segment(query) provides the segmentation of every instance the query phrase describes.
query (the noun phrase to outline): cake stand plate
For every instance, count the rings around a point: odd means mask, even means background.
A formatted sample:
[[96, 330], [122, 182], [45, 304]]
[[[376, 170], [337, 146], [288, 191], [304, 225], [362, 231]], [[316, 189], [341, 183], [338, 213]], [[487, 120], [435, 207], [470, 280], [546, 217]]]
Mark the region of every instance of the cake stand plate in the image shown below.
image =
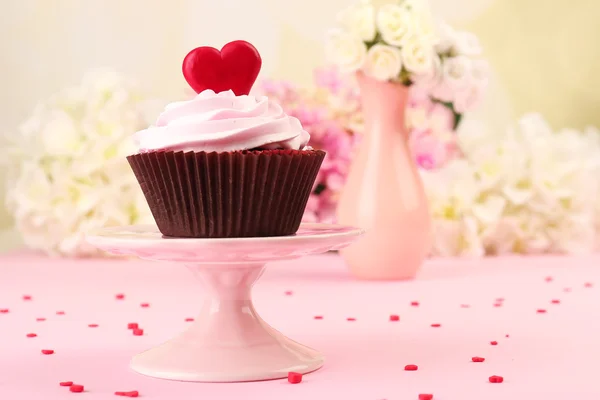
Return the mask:
[[192, 270], [204, 286], [205, 297], [199, 315], [188, 329], [178, 336], [133, 358], [131, 368], [139, 373], [153, 377], [183, 381], [210, 382], [233, 382], [266, 380], [286, 377], [289, 372], [307, 373], [322, 367], [324, 359], [320, 353], [288, 338], [267, 324], [256, 312], [251, 299], [251, 289], [269, 261], [289, 260], [308, 255], [340, 249], [350, 244], [362, 234], [362, 230], [350, 227], [326, 224], [302, 224], [296, 235], [279, 237], [204, 239], [163, 237], [155, 226], [134, 226], [102, 229], [87, 236], [88, 243], [113, 254], [134, 256], [148, 260], [182, 263]]

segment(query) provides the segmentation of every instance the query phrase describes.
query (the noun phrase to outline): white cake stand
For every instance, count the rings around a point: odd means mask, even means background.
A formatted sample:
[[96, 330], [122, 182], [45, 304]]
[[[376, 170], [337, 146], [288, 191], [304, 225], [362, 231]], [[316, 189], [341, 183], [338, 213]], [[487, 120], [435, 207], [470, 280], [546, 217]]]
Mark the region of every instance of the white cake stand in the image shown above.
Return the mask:
[[280, 237], [213, 239], [168, 238], [161, 235], [155, 226], [135, 226], [103, 229], [86, 237], [92, 245], [114, 254], [130, 255], [149, 260], [183, 263], [191, 269], [204, 285], [205, 298], [198, 317], [190, 328], [177, 337], [134, 357], [130, 367], [139, 373], [153, 377], [184, 381], [209, 382], [233, 382], [266, 380], [286, 377], [289, 372], [307, 373], [322, 367], [324, 359], [321, 354], [284, 336], [266, 323], [256, 312], [251, 299], [251, 288], [262, 273], [267, 262], [292, 259], [342, 248], [350, 244], [364, 232], [360, 229], [328, 224], [303, 224], [295, 235]]

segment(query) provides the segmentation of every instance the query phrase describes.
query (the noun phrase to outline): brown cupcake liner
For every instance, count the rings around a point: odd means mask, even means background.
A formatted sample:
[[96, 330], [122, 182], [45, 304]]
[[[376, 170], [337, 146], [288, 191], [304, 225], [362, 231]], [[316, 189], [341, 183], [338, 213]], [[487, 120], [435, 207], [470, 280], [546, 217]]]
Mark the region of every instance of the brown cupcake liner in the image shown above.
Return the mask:
[[258, 150], [237, 152], [186, 152], [160, 151], [138, 154], [126, 157], [141, 187], [160, 231], [164, 236], [206, 238], [284, 236], [294, 234], [298, 229], [317, 174], [326, 153], [319, 150]]

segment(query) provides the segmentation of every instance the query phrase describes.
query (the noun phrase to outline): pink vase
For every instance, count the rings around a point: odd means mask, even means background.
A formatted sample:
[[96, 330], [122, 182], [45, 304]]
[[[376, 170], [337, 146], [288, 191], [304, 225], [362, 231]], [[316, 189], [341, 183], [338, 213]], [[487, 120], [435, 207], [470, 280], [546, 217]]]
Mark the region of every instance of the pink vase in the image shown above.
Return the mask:
[[360, 73], [357, 77], [361, 92], [362, 107], [365, 120], [365, 132], [359, 143], [349, 174], [348, 179], [340, 198], [337, 213], [339, 223], [359, 227], [367, 230], [365, 237], [341, 252], [352, 274], [359, 279], [382, 280], [399, 280], [414, 278], [431, 246], [431, 224], [426, 195], [419, 175], [408, 146], [408, 135], [404, 117], [409, 88], [397, 83], [377, 81]]

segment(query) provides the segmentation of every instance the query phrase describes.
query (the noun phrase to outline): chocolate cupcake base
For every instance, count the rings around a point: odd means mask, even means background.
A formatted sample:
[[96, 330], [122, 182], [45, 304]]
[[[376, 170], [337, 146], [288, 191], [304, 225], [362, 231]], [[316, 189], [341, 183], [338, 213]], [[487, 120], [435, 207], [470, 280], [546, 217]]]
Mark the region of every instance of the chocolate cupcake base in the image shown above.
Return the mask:
[[186, 152], [158, 151], [138, 154], [126, 157], [141, 187], [160, 232], [165, 236], [203, 238], [249, 237], [282, 236], [294, 234], [298, 229], [318, 172], [325, 155], [322, 150], [259, 150], [235, 152]]

